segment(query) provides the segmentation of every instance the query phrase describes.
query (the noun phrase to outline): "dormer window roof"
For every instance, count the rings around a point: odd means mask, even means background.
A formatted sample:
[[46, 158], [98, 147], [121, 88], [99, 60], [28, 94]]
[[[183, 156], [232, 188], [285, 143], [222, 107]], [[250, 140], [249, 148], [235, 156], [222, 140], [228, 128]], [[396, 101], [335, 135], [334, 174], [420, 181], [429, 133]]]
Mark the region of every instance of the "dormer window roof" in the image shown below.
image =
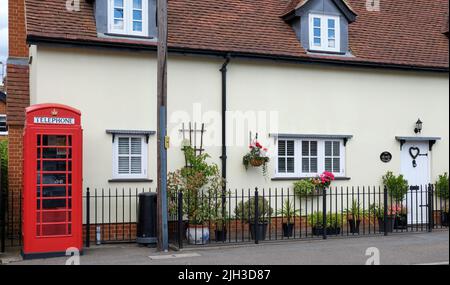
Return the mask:
[[297, 37], [304, 49], [312, 53], [329, 53], [345, 55], [350, 55], [348, 43], [348, 25], [356, 20], [356, 13], [345, 0], [292, 0], [289, 4], [282, 17], [295, 30]]

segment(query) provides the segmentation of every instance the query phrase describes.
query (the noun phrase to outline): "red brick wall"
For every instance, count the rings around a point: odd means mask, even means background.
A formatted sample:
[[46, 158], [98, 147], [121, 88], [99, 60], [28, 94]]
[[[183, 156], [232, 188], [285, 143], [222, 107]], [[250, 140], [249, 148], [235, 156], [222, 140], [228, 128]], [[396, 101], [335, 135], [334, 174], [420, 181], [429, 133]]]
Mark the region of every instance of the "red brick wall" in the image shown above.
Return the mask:
[[7, 99], [6, 113], [8, 118], [9, 138], [9, 161], [8, 166], [9, 194], [10, 200], [9, 204], [8, 219], [13, 222], [12, 228], [9, 228], [9, 232], [15, 235], [19, 230], [20, 220], [20, 194], [22, 190], [22, 137], [25, 111], [25, 107], [29, 106], [29, 85], [28, 46], [26, 42], [25, 17], [25, 0], [9, 0], [9, 16], [8, 20], [9, 28], [9, 55], [7, 67], [6, 92], [8, 94]]

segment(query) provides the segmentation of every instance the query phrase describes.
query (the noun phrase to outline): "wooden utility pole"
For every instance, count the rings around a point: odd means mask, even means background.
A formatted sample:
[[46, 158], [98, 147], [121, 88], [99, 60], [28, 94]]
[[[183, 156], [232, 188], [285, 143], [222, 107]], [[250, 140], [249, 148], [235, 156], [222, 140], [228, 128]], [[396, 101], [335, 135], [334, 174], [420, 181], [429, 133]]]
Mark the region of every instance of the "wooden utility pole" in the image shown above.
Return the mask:
[[168, 251], [168, 225], [167, 218], [168, 214], [167, 205], [167, 148], [166, 144], [167, 124], [167, 37], [168, 33], [167, 14], [167, 0], [157, 0], [158, 34], [158, 45], [157, 54], [158, 60], [157, 69], [157, 103], [158, 107], [157, 114], [158, 142], [157, 159], [158, 177], [157, 181], [158, 207], [158, 247], [160, 251]]

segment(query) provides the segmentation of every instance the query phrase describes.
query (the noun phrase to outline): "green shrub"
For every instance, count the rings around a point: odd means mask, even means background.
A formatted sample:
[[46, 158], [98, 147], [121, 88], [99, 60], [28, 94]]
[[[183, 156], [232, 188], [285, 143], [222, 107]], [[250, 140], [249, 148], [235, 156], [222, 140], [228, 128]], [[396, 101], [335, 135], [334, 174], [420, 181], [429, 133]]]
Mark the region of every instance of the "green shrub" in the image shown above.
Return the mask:
[[304, 179], [306, 180], [302, 180], [294, 182], [294, 187], [293, 187], [295, 195], [302, 197], [302, 196], [305, 197], [305, 196], [314, 194], [315, 192], [316, 185], [313, 183], [311, 179]]
[[[333, 228], [342, 227], [342, 214], [336, 213], [332, 213], [328, 212], [327, 214], [326, 221], [327, 225], [325, 226], [328, 228]], [[323, 228], [323, 212], [318, 211], [308, 216], [308, 223], [312, 226], [319, 227]]]
[[6, 191], [8, 187], [8, 141], [4, 140], [0, 142], [0, 152], [1, 164], [0, 168], [1, 172], [1, 190], [5, 192], [7, 192]]
[[436, 194], [441, 198], [446, 200], [449, 199], [449, 180], [448, 173], [445, 173], [441, 175], [440, 174], [436, 183]]
[[[236, 206], [235, 211], [236, 218], [244, 221], [248, 223], [254, 223], [255, 217], [255, 198], [253, 197], [243, 203], [240, 203]], [[260, 223], [268, 222], [269, 218], [272, 214], [273, 210], [270, 206], [268, 200], [260, 196], [258, 198], [258, 209], [259, 215], [258, 219]]]
[[392, 171], [388, 171], [382, 178], [383, 179], [383, 183], [387, 188], [390, 197], [395, 201], [402, 201], [405, 195], [407, 194], [408, 190], [408, 182], [404, 177], [403, 175], [395, 176]]

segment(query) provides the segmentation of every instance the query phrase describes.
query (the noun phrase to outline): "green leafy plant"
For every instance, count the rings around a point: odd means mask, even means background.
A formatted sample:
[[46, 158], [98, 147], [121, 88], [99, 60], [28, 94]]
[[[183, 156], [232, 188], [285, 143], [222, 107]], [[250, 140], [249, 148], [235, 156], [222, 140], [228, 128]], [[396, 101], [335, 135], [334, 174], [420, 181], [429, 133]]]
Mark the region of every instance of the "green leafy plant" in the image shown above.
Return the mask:
[[258, 167], [262, 166], [263, 175], [267, 177], [267, 164], [270, 160], [266, 153], [267, 153], [268, 149], [264, 147], [255, 139], [249, 146], [250, 150], [243, 158], [243, 164], [246, 170], [249, 166]]
[[386, 186], [388, 191], [389, 195], [390, 198], [397, 202], [403, 200], [408, 191], [408, 182], [404, 177], [403, 175], [395, 176], [392, 171], [388, 171], [382, 178], [384, 186]]
[[[343, 217], [342, 214], [338, 213], [332, 213], [328, 212], [326, 216], [326, 228], [335, 228], [342, 227], [342, 221]], [[311, 226], [320, 228], [324, 228], [323, 221], [323, 212], [318, 211], [308, 216], [308, 222]]]
[[[251, 197], [250, 199], [243, 203], [239, 203], [235, 209], [235, 213], [236, 219], [242, 220], [248, 223], [254, 223], [256, 214], [255, 211], [255, 198]], [[258, 198], [258, 219], [259, 223], [264, 223], [269, 221], [269, 216], [271, 216], [274, 210], [270, 206], [268, 200], [260, 196]]]
[[282, 218], [286, 219], [287, 223], [287, 224], [291, 224], [291, 222], [294, 218], [299, 216], [300, 212], [300, 210], [293, 207], [293, 202], [291, 201], [285, 200], [287, 201], [284, 201], [282, 208], [276, 212], [277, 216], [282, 216]]
[[359, 220], [363, 219], [368, 216], [367, 210], [361, 208], [360, 203], [359, 203], [355, 200], [353, 200], [350, 208], [346, 208], [344, 211], [344, 212], [349, 220]]
[[217, 209], [222, 209], [222, 201], [221, 197], [223, 184], [223, 180], [219, 172], [219, 167], [215, 164], [209, 164], [206, 160], [210, 156], [207, 154], [195, 155], [195, 150], [189, 146], [185, 146], [183, 149], [187, 165], [181, 169], [169, 173], [167, 186], [168, 190], [169, 214], [175, 214], [178, 208], [177, 201], [177, 197], [178, 193], [182, 193], [183, 201], [183, 214], [186, 215], [190, 223], [196, 225], [202, 225], [211, 220], [215, 219], [217, 215]]
[[293, 188], [295, 195], [299, 196], [300, 197], [304, 197], [312, 195], [316, 193], [316, 185], [312, 179], [303, 179], [305, 180], [301, 180], [294, 182]]
[[442, 199], [448, 200], [449, 198], [449, 180], [448, 173], [445, 173], [441, 175], [440, 174], [436, 183], [436, 194]]
[[[399, 204], [397, 205], [393, 205], [388, 207], [387, 212], [387, 216], [391, 218], [394, 217], [400, 217], [406, 215], [407, 215], [407, 209], [403, 206]], [[371, 213], [378, 218], [383, 219], [384, 219], [384, 213], [385, 209], [383, 205], [371, 204], [369, 207], [369, 212]]]

